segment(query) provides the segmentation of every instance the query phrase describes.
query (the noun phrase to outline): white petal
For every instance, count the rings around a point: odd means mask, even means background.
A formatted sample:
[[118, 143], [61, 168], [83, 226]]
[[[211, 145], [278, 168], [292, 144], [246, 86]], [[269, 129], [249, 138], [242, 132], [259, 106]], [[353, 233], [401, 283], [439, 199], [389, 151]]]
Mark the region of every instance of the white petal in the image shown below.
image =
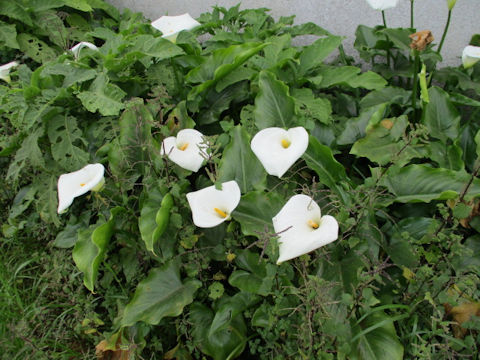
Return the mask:
[[[302, 127], [297, 127], [286, 130], [279, 128], [274, 127], [261, 130], [254, 136], [251, 142], [251, 148], [264, 167], [268, 174], [276, 176], [280, 178], [303, 154], [306, 150], [308, 146], [308, 132]], [[288, 148], [282, 147], [282, 140], [286, 140], [290, 142]]]
[[79, 170], [74, 172], [61, 175], [58, 180], [58, 195], [59, 203], [57, 212], [60, 213], [64, 212], [73, 202], [74, 198], [82, 195], [91, 190], [98, 190], [98, 187], [102, 185], [104, 180], [104, 165], [96, 163], [98, 164], [90, 164]]
[[[294, 258], [310, 252], [331, 242], [338, 238], [338, 222], [331, 216], [328, 215], [321, 217], [320, 207], [309, 197], [305, 195], [295, 195], [288, 201], [276, 216], [272, 219], [274, 227], [276, 233], [279, 233], [279, 256], [277, 264]], [[308, 221], [313, 221], [320, 226], [316, 229], [312, 228]]]
[[480, 47], [474, 46], [468, 46], [464, 48], [462, 55], [462, 62], [464, 67], [467, 68], [471, 67], [480, 60]]
[[194, 19], [187, 13], [182, 15], [176, 16], [163, 16], [156, 20], [151, 23], [153, 27], [161, 31], [163, 35], [161, 36], [173, 42], [176, 40], [178, 33], [184, 30], [190, 30], [196, 27], [202, 25]]
[[[162, 144], [161, 151], [162, 156], [166, 153], [170, 160], [185, 169], [196, 172], [200, 169], [205, 159], [201, 154], [200, 146], [205, 146], [203, 136], [199, 131], [192, 129], [185, 129], [178, 132], [177, 137], [169, 137], [165, 139]], [[186, 144], [188, 145], [184, 150], [181, 150], [182, 146]]]
[[373, 9], [377, 10], [381, 10], [380, 11], [395, 7], [398, 4], [399, 0], [367, 0], [368, 3]]
[[[230, 181], [222, 184], [222, 190], [217, 190], [214, 185], [194, 192], [187, 193], [187, 197], [192, 213], [193, 222], [197, 227], [206, 228], [214, 227], [220, 224], [230, 218], [230, 215], [237, 206], [240, 200], [241, 192], [239, 187], [236, 181]], [[226, 213], [227, 217], [221, 217], [214, 209], [216, 208]]]
[[81, 42], [71, 48], [70, 50], [74, 55], [75, 58], [78, 58], [80, 53], [80, 50], [85, 47], [89, 48], [93, 50], [98, 50], [98, 47], [93, 44], [89, 42]]
[[0, 66], [0, 79], [1, 79], [7, 82], [10, 82], [10, 76], [9, 76], [11, 69], [19, 65], [19, 63], [15, 61], [5, 64]]

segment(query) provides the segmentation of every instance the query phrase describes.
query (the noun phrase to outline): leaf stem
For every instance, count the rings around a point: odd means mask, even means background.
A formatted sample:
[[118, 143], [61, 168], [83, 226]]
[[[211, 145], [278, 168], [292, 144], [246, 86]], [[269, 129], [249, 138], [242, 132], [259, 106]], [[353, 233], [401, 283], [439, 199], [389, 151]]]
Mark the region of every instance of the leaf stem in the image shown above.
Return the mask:
[[348, 59], [344, 50], [343, 44], [340, 44], [338, 48], [339, 49], [340, 57], [341, 60], [344, 64], [348, 66], [351, 65], [349, 59]]
[[[391, 49], [387, 48], [387, 64], [388, 68], [390, 68], [391, 58], [390, 50]], [[383, 9], [382, 11], [382, 16], [384, 28], [387, 29], [387, 24], [385, 15], [385, 11]], [[390, 42], [388, 35], [385, 35], [388, 43]]]
[[444, 30], [440, 43], [438, 47], [437, 53], [440, 54], [446, 37], [446, 35], [448, 31], [451, 19], [451, 16], [452, 10], [449, 10], [446, 24]]

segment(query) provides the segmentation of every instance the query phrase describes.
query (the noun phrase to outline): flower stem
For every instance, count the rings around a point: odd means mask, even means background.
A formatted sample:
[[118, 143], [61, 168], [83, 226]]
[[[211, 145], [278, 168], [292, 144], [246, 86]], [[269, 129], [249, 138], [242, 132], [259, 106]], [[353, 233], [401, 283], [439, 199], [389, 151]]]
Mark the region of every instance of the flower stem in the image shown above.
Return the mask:
[[340, 58], [343, 63], [348, 66], [351, 65], [349, 60], [346, 55], [344, 49], [343, 44], [339, 44], [341, 45], [338, 47], [340, 55]]
[[419, 63], [420, 61], [419, 54], [418, 50], [413, 50], [414, 56], [413, 78], [412, 91], [412, 98], [413, 118], [413, 122], [416, 122], [416, 102], [417, 98], [418, 80]]
[[444, 30], [440, 43], [438, 47], [437, 53], [440, 54], [441, 51], [448, 31], [451, 19], [451, 16], [452, 10], [449, 10], [446, 24]]
[[[385, 15], [385, 11], [383, 9], [382, 11], [382, 16], [384, 28], [387, 29], [387, 24]], [[387, 48], [387, 65], [389, 69], [390, 67], [390, 59], [391, 55], [390, 53], [390, 49]], [[387, 42], [389, 42], [389, 38], [386, 34], [386, 38]]]
[[410, 28], [414, 29], [414, 0], [410, 0], [411, 4], [410, 5]]

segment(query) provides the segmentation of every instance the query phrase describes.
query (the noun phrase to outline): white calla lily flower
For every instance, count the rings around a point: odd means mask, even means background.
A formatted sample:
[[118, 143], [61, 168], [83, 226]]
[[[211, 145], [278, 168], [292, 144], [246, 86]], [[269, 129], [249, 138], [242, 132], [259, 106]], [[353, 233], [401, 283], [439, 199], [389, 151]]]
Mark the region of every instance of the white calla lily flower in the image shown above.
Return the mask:
[[163, 16], [156, 20], [151, 23], [151, 27], [152, 26], [163, 33], [162, 37], [173, 42], [175, 42], [178, 35], [181, 31], [186, 30], [191, 30], [198, 26], [202, 25], [198, 22], [187, 13], [186, 14], [175, 16]]
[[168, 137], [163, 140], [161, 148], [161, 155], [167, 155], [170, 160], [185, 169], [195, 172], [199, 170], [205, 159], [202, 155], [202, 146], [206, 146], [204, 140], [203, 134], [194, 129], [183, 129], [178, 132], [176, 137]]
[[387, 9], [395, 7], [398, 4], [399, 0], [367, 0], [368, 4], [374, 9], [376, 10], [383, 11]]
[[104, 183], [104, 165], [97, 163], [95, 164], [90, 164], [77, 171], [61, 175], [58, 180], [58, 197], [59, 203], [57, 212], [62, 213], [70, 206], [75, 198], [84, 194], [90, 191], [99, 191], [102, 187]]
[[186, 196], [192, 212], [193, 223], [198, 227], [205, 228], [215, 227], [225, 221], [230, 219], [232, 213], [239, 203], [241, 195], [241, 191], [236, 181], [233, 180], [228, 182], [222, 183], [222, 189], [220, 190], [216, 189], [214, 185], [194, 192], [187, 193]]
[[309, 138], [307, 131], [302, 127], [297, 127], [286, 130], [275, 127], [270, 128], [266, 128], [258, 132], [253, 138], [251, 142], [251, 148], [264, 167], [268, 174], [276, 176], [280, 178], [303, 154], [306, 150], [308, 146]]
[[318, 205], [313, 199], [306, 195], [301, 194], [292, 196], [276, 216], [272, 219], [275, 232], [279, 235], [279, 256], [277, 264], [294, 258], [310, 252], [334, 241], [338, 238], [338, 234], [339, 228], [338, 223], [334, 217], [327, 215], [322, 217], [320, 209]]
[[10, 75], [9, 75], [12, 68], [16, 67], [20, 64], [18, 62], [14, 61], [13, 61], [6, 64], [0, 66], [0, 79], [3, 80], [8, 83], [10, 82]]
[[462, 61], [464, 68], [469, 68], [475, 65], [480, 59], [480, 47], [476, 46], [473, 46], [469, 45], [464, 48], [462, 55]]
[[81, 42], [71, 48], [70, 49], [70, 50], [74, 55], [75, 58], [78, 59], [80, 54], [81, 49], [86, 47], [93, 50], [98, 50], [98, 47], [93, 44], [89, 42]]

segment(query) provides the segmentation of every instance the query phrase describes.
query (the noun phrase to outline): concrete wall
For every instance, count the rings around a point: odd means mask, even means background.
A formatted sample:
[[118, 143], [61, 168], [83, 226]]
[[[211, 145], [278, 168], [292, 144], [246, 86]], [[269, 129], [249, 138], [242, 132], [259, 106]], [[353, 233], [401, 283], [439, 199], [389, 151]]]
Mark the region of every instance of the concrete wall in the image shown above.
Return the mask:
[[[356, 55], [353, 46], [355, 29], [360, 24], [373, 26], [382, 22], [381, 12], [372, 10], [365, 0], [279, 0], [275, 1], [261, 0], [243, 0], [241, 8], [252, 8], [265, 7], [271, 9], [271, 13], [275, 18], [296, 14], [296, 24], [313, 21], [335, 34], [348, 37], [344, 43], [347, 54]], [[480, 0], [458, 0], [453, 12], [451, 25], [442, 52], [445, 65], [456, 65], [460, 64], [461, 53], [474, 33], [480, 33]], [[129, 8], [133, 10], [142, 12], [147, 18], [154, 20], [163, 15], [175, 15], [187, 12], [194, 17], [198, 17], [202, 13], [210, 10], [213, 5], [219, 5], [227, 8], [237, 4], [240, 0], [106, 0], [119, 8]], [[436, 44], [440, 41], [447, 16], [447, 0], [416, 0], [415, 5], [415, 27], [419, 30], [430, 29], [434, 35]], [[401, 0], [397, 8], [386, 10], [387, 26], [392, 27], [410, 27], [410, 0]]]

